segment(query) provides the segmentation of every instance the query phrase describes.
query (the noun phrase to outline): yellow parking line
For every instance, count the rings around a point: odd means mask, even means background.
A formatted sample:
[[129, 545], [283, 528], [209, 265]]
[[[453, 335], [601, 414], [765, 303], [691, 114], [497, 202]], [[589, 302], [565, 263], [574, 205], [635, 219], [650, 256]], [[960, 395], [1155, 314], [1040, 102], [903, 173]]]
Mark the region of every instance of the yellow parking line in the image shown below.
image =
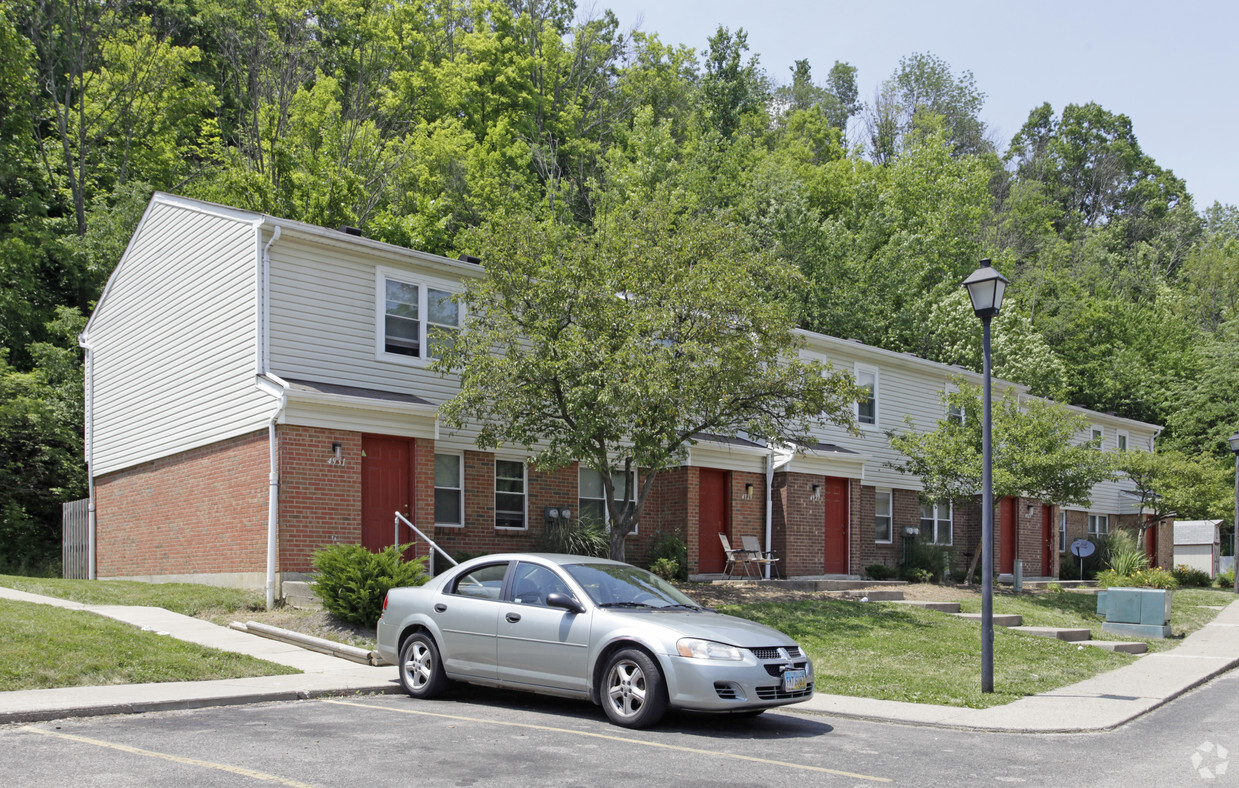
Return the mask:
[[526, 723], [510, 722], [400, 708], [326, 699], [321, 698], [321, 702], [431, 717], [561, 733], [689, 753], [708, 755], [840, 776], [876, 782], [891, 783], [891, 779], [826, 768], [769, 759], [723, 751], [708, 750], [598, 733]]
[[308, 784], [242, 767], [228, 765], [168, 754], [100, 740], [64, 733], [45, 730], [24, 725], [20, 730], [97, 746], [133, 754], [157, 758], [177, 763], [214, 769], [238, 775], [298, 788], [314, 788]]

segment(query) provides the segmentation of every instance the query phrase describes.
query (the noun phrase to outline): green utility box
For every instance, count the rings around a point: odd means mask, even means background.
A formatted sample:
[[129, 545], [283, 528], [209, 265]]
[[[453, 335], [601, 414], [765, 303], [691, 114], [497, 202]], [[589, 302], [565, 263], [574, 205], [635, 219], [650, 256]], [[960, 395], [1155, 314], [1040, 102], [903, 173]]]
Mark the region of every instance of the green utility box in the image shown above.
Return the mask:
[[1107, 618], [1102, 627], [1104, 631], [1126, 636], [1142, 638], [1170, 638], [1171, 596], [1169, 591], [1138, 588], [1111, 588], [1097, 594], [1097, 613]]

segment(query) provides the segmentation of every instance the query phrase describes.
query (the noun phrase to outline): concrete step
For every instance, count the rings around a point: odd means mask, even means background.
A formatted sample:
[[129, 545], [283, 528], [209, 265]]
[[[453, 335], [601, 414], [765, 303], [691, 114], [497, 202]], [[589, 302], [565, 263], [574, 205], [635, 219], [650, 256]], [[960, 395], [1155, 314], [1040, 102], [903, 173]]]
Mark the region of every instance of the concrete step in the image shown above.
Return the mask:
[[285, 604], [299, 609], [310, 610], [323, 610], [322, 601], [313, 591], [309, 582], [301, 581], [287, 581], [282, 582], [282, 588]]
[[761, 580], [757, 581], [759, 585], [805, 591], [853, 591], [858, 589], [887, 588], [899, 588], [907, 585], [906, 581], [879, 581], [843, 578], [793, 578], [781, 580]]
[[1129, 642], [1107, 641], [1087, 640], [1080, 644], [1092, 646], [1106, 650], [1134, 654], [1142, 654], [1147, 653], [1148, 649], [1147, 644], [1142, 642]]
[[840, 597], [846, 599], [857, 600], [864, 599], [871, 602], [895, 602], [902, 601], [904, 597], [904, 592], [895, 590], [868, 590], [866, 591], [853, 591], [837, 592]]
[[[1012, 627], [1018, 627], [1022, 625], [1022, 616], [1018, 614], [993, 614], [992, 621], [995, 626]], [[982, 620], [982, 613], [954, 613], [955, 616], [979, 622]]]
[[910, 600], [901, 600], [896, 600], [897, 603], [929, 610], [947, 613], [956, 614], [960, 612], [961, 605], [957, 602]]
[[1086, 628], [1065, 628], [1029, 626], [1012, 627], [1012, 630], [1035, 636], [1056, 639], [1069, 642], [1088, 641], [1091, 637], [1091, 631]]

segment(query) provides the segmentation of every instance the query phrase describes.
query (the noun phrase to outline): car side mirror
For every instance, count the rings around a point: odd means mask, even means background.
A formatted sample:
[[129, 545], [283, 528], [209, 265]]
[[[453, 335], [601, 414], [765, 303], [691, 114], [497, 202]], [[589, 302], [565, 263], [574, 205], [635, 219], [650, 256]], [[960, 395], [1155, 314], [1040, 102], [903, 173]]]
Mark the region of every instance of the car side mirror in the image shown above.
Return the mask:
[[546, 604], [550, 607], [559, 608], [567, 610], [574, 613], [580, 614], [585, 612], [585, 608], [583, 604], [573, 596], [566, 594], [557, 592], [553, 592], [546, 597]]

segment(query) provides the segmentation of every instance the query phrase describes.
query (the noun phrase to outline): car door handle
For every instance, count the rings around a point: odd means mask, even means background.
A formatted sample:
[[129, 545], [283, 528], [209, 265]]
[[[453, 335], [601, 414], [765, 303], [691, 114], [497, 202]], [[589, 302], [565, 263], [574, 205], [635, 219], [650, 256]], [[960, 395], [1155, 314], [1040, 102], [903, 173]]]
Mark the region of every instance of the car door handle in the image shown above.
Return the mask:
[[510, 612], [505, 615], [506, 620], [511, 623], [516, 623], [520, 621], [521, 617], [519, 613]]
[[441, 613], [447, 611], [447, 606], [442, 603], [438, 603], [434, 605], [435, 612]]

